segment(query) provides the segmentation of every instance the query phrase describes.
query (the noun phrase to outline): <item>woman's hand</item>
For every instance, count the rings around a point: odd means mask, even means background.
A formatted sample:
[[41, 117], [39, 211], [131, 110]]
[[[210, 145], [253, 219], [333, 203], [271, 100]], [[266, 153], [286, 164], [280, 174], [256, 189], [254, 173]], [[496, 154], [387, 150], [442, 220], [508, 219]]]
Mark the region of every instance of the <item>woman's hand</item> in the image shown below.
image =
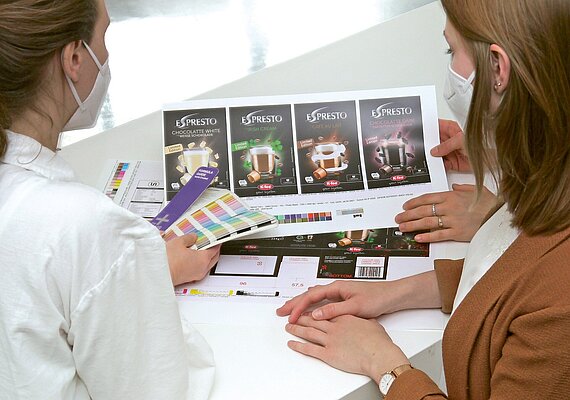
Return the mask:
[[451, 191], [425, 194], [410, 200], [403, 204], [404, 212], [396, 215], [395, 220], [401, 232], [411, 232], [425, 230], [432, 230], [431, 232], [419, 234], [413, 238], [418, 242], [436, 242], [448, 240], [461, 241], [470, 241], [481, 225], [485, 217], [498, 203], [498, 199], [494, 194], [484, 187], [481, 196], [476, 202], [476, 187], [472, 185], [464, 185], [454, 184]]
[[441, 307], [439, 288], [434, 270], [394, 281], [375, 282], [337, 281], [328, 285], [312, 287], [306, 292], [288, 301], [277, 310], [277, 315], [284, 316], [289, 315], [289, 323], [296, 323], [300, 316], [309, 308], [323, 301], [331, 302], [321, 306], [312, 311], [311, 315], [314, 320], [325, 320], [348, 314], [366, 318], [375, 318], [381, 315], [405, 309], [420, 308], [437, 308]]
[[440, 143], [431, 150], [431, 155], [435, 157], [442, 157], [446, 171], [452, 170], [462, 172], [471, 172], [472, 170], [468, 157], [465, 150], [464, 138], [464, 134], [460, 126], [456, 121], [439, 119]]
[[348, 372], [366, 375], [378, 382], [382, 374], [392, 370], [398, 366], [410, 363], [400, 348], [395, 345], [382, 326], [375, 319], [362, 319], [357, 317], [346, 315], [335, 318], [329, 321], [318, 321], [307, 315], [302, 315], [295, 324], [286, 324], [286, 332], [308, 341], [305, 343], [292, 340], [287, 343], [289, 347], [298, 352], [321, 360], [334, 367]]
[[397, 311], [391, 307], [392, 299], [396, 297], [394, 282], [369, 282], [337, 281], [327, 285], [310, 287], [308, 291], [288, 301], [277, 310], [277, 315], [282, 316], [290, 315], [288, 319], [290, 323], [296, 323], [301, 314], [314, 305], [326, 300], [331, 302], [312, 311], [312, 315], [315, 320], [324, 320], [347, 314], [355, 315], [366, 318], [375, 318], [382, 314]]
[[189, 248], [196, 242], [197, 236], [194, 234], [189, 234], [169, 240], [166, 244], [166, 248], [171, 276], [172, 281], [175, 286], [185, 283], [196, 281], [203, 279], [217, 262], [219, 258], [220, 245], [204, 250], [193, 250]]

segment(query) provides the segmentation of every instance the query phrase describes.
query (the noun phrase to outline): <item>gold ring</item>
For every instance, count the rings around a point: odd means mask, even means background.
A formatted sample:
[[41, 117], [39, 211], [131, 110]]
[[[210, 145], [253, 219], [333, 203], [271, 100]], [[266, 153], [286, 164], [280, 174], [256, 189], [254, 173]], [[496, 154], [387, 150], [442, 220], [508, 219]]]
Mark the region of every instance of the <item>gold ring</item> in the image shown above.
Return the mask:
[[445, 228], [444, 227], [444, 225], [441, 217], [439, 216], [437, 216], [438, 220], [438, 227], [441, 229]]
[[432, 203], [432, 216], [437, 217], [436, 204], [434, 203]]

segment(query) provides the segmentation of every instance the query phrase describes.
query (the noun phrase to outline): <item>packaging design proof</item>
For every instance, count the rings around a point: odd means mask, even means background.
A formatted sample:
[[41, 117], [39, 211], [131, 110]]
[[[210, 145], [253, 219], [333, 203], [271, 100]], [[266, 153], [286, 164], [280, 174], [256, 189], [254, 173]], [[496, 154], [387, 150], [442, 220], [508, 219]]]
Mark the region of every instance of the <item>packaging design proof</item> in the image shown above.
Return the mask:
[[205, 167], [209, 166], [218, 168], [220, 172], [211, 187], [229, 189], [227, 145], [227, 126], [225, 108], [215, 108], [211, 109], [163, 111], [164, 139], [164, 155], [166, 200], [170, 201], [174, 196], [190, 179], [199, 167]]

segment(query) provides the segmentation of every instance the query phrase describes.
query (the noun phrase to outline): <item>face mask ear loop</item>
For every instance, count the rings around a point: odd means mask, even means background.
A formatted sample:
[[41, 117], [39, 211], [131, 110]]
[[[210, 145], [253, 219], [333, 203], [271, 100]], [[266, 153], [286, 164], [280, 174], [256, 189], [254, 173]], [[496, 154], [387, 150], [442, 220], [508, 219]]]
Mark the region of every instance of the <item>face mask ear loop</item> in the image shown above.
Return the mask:
[[467, 80], [468, 83], [471, 84], [474, 82], [475, 76], [475, 69], [470, 75]]
[[102, 71], [103, 68], [101, 63], [100, 63], [98, 59], [88, 44], [84, 41], [82, 41], [84, 45], [87, 50], [100, 71]]
[[[72, 94], [81, 110], [85, 110], [85, 107], [78, 94], [73, 82], [72, 81], [64, 70], [64, 74], [69, 86], [72, 93]], [[61, 57], [61, 62], [63, 68], [63, 52], [62, 50]]]

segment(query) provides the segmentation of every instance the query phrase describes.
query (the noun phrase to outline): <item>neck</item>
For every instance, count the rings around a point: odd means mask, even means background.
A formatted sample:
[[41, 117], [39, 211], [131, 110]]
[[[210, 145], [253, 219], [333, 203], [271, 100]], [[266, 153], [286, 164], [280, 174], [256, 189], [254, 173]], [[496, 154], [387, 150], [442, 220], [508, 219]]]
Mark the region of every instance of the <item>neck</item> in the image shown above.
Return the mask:
[[30, 137], [39, 142], [42, 146], [46, 147], [55, 152], [58, 144], [59, 136], [63, 128], [65, 119], [61, 114], [61, 108], [57, 107], [51, 102], [35, 108], [29, 108], [22, 113], [18, 118], [14, 119], [10, 127], [10, 130]]

